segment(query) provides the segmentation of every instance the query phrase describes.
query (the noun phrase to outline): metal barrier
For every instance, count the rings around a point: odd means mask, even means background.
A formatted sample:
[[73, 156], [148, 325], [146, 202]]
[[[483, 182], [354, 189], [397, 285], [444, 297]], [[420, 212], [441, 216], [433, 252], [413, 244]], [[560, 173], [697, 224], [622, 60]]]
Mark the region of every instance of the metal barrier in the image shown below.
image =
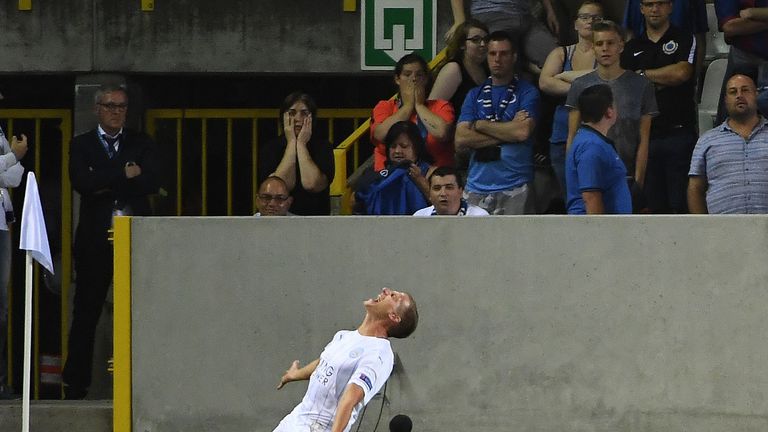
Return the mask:
[[[148, 133], [154, 137], [166, 159], [173, 159], [175, 166], [175, 176], [166, 183], [172, 186], [165, 196], [171, 197], [173, 205], [155, 212], [159, 214], [188, 215], [237, 215], [252, 214], [256, 211], [258, 148], [261, 139], [271, 138], [281, 133], [278, 120], [279, 109], [154, 109], [146, 111], [146, 128]], [[325, 134], [332, 144], [336, 141], [337, 129], [345, 127], [349, 130], [357, 129], [361, 119], [370, 116], [370, 108], [356, 109], [318, 109], [318, 121], [314, 124], [316, 133]], [[222, 189], [227, 200], [212, 210], [210, 189]], [[246, 210], [241, 199], [246, 195], [237, 179], [249, 182], [248, 200], [250, 205]], [[223, 175], [223, 180], [215, 175], [220, 171]], [[264, 126], [270, 129], [268, 133], [264, 133]], [[171, 141], [175, 144], [172, 148], [168, 145]], [[199, 180], [196, 172], [199, 164]], [[199, 196], [199, 203], [193, 201]]]
[[[26, 169], [34, 171], [40, 185], [40, 193], [46, 215], [46, 223], [52, 245], [51, 251], [54, 256], [61, 253], [61, 263], [56, 267], [57, 277], [45, 279], [53, 295], [40, 289], [42, 282], [39, 267], [35, 265], [33, 333], [33, 397], [37, 400], [40, 396], [41, 372], [40, 364], [44, 363], [49, 368], [47, 376], [54, 378], [50, 392], [54, 394], [60, 389], [56, 379], [62, 361], [67, 356], [68, 308], [71, 274], [72, 193], [67, 171], [69, 147], [72, 134], [72, 112], [68, 109], [0, 109], [0, 120], [7, 136], [24, 134], [28, 136], [29, 150], [22, 162]], [[61, 356], [56, 366], [55, 354], [47, 357], [45, 362], [41, 362], [41, 339], [40, 328], [47, 328], [40, 321], [55, 316], [60, 313], [60, 340], [56, 341], [60, 347]], [[17, 225], [11, 225], [13, 264], [9, 289], [9, 305], [13, 305], [14, 294], [20, 293], [22, 299], [24, 289], [23, 272], [15, 271], [17, 264], [23, 266], [23, 256], [18, 249]], [[13, 322], [13, 307], [9, 307], [8, 352], [8, 384], [13, 385], [13, 359], [14, 355]], [[23, 202], [23, 184], [11, 193], [18, 222]], [[45, 340], [46, 350], [58, 350], [50, 340]], [[50, 314], [50, 308], [58, 309]], [[60, 292], [57, 285], [60, 279]], [[58, 186], [55, 190], [49, 186]], [[14, 292], [14, 287], [21, 289]], [[43, 309], [46, 313], [40, 316]]]

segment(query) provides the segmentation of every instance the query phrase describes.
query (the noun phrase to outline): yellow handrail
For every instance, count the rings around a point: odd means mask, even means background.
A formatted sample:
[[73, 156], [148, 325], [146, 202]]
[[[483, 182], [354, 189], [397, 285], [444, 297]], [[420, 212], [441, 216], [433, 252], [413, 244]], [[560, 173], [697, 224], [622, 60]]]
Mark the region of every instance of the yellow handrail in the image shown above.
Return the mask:
[[[62, 364], [67, 355], [67, 342], [69, 326], [69, 306], [68, 302], [71, 276], [72, 210], [72, 198], [70, 180], [68, 174], [68, 158], [70, 142], [72, 135], [72, 112], [68, 109], [0, 109], [0, 118], [7, 120], [6, 135], [20, 135], [19, 127], [15, 124], [15, 120], [34, 120], [34, 128], [25, 132], [29, 135], [32, 160], [25, 162], [27, 169], [34, 170], [40, 184], [59, 184], [61, 199], [60, 203], [61, 217], [60, 222], [61, 262], [60, 267], [55, 269], [60, 276], [61, 284], [60, 320], [61, 354]], [[39, 375], [40, 369], [39, 332], [42, 327], [39, 322], [40, 317], [38, 305], [40, 274], [36, 266], [35, 272], [34, 349], [34, 399], [39, 397]], [[43, 142], [42, 122], [45, 120], [59, 121], [56, 127], [60, 133], [60, 145], [52, 149], [45, 146], [59, 143]], [[51, 154], [48, 150], [60, 152], [60, 172], [42, 171], [42, 156]], [[13, 358], [13, 339], [7, 338], [8, 357]], [[12, 362], [8, 362], [8, 369], [7, 373], [9, 384], [13, 385]], [[12, 307], [8, 312], [9, 332], [13, 322]], [[9, 290], [9, 304], [13, 304], [13, 290]], [[43, 209], [50, 213], [55, 209]], [[11, 274], [11, 285], [15, 282]], [[21, 209], [17, 209], [15, 213], [19, 214]]]
[[[235, 163], [239, 162], [234, 152], [235, 144], [233, 140], [233, 120], [251, 120], [249, 137], [250, 141], [250, 162], [251, 168], [249, 173], [251, 190], [251, 209], [255, 212], [257, 187], [258, 147], [259, 120], [274, 120], [275, 134], [280, 134], [279, 120], [279, 109], [154, 109], [146, 111], [146, 130], [152, 136], [157, 138], [158, 119], [175, 120], [175, 154], [176, 158], [175, 211], [176, 215], [183, 215], [184, 203], [183, 199], [184, 185], [182, 150], [186, 153], [190, 151], [186, 148], [182, 149], [183, 131], [183, 120], [193, 119], [201, 121], [200, 146], [201, 157], [200, 174], [200, 214], [205, 215], [210, 214], [209, 201], [209, 180], [214, 180], [208, 173], [208, 150], [224, 155], [226, 169], [224, 186], [226, 190], [225, 209], [226, 215], [233, 215], [235, 211], [233, 207], [236, 202], [233, 191], [238, 183], [235, 179]], [[340, 108], [336, 109], [318, 109], [317, 117], [328, 123], [328, 139], [333, 144], [336, 139], [336, 120], [351, 120], [355, 126], [363, 119], [369, 117], [371, 110], [367, 108]], [[208, 133], [211, 129], [209, 120], [225, 120], [226, 137], [220, 140], [209, 139]]]

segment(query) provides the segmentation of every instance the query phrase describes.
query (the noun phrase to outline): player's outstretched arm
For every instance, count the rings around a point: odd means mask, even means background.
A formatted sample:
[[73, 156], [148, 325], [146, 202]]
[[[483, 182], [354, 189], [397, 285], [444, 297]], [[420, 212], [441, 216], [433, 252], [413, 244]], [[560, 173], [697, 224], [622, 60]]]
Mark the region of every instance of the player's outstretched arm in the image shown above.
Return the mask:
[[280, 382], [277, 387], [278, 390], [282, 388], [286, 383], [294, 381], [307, 380], [314, 371], [319, 363], [319, 358], [299, 369], [300, 364], [298, 360], [293, 361], [291, 365], [281, 378]]
[[331, 431], [334, 432], [343, 432], [347, 426], [349, 422], [353, 408], [358, 404], [363, 401], [364, 396], [364, 392], [362, 388], [356, 384], [352, 383], [347, 386], [339, 402]]

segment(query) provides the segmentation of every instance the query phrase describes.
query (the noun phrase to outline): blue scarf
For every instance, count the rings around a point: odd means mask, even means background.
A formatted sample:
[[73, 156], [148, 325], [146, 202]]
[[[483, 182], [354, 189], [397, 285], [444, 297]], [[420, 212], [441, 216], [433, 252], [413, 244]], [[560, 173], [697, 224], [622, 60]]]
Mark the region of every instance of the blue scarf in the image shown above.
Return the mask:
[[517, 95], [515, 94], [517, 79], [513, 79], [511, 83], [507, 87], [506, 92], [499, 104], [497, 110], [493, 111], [492, 92], [493, 85], [490, 76], [482, 85], [477, 101], [481, 104], [478, 114], [484, 119], [494, 122], [497, 121], [510, 121], [514, 116], [515, 112], [511, 113], [506, 112], [509, 104], [517, 101]]
[[[408, 175], [408, 169], [398, 167], [394, 167], [389, 166], [379, 172], [379, 178], [367, 188], [356, 193], [356, 199], [365, 203], [366, 215], [411, 215], [418, 210], [429, 205], [425, 197]], [[423, 175], [427, 171], [430, 165], [419, 161], [418, 165]]]

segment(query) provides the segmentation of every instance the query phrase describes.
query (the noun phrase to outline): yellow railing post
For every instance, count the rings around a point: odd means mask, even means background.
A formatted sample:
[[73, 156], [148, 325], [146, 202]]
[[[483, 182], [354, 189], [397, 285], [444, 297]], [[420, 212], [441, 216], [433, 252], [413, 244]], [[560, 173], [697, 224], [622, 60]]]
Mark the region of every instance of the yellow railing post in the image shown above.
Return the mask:
[[[226, 148], [222, 150], [226, 153], [227, 206], [226, 213], [232, 215], [234, 200], [233, 186], [234, 160], [234, 148], [233, 121], [237, 119], [251, 119], [251, 168], [252, 210], [256, 212], [256, 199], [258, 183], [258, 134], [259, 130], [258, 121], [262, 119], [274, 119], [277, 134], [282, 133], [279, 123], [279, 110], [275, 109], [192, 109], [184, 110], [162, 109], [153, 109], [146, 112], [147, 132], [157, 139], [158, 127], [157, 122], [162, 119], [176, 120], [176, 214], [181, 216], [184, 203], [182, 199], [183, 186], [182, 159], [183, 146], [182, 133], [185, 120], [198, 119], [202, 122], [201, 131], [202, 154], [201, 171], [201, 214], [208, 214], [208, 173], [207, 151], [222, 151], [213, 145], [208, 136], [208, 120], [226, 120]], [[367, 118], [370, 114], [370, 108], [341, 108], [339, 109], [319, 109], [317, 117], [328, 121], [328, 138], [330, 142], [337, 142], [336, 132], [338, 128], [335, 119], [351, 119], [356, 128], [362, 118]], [[358, 148], [354, 146], [355, 160], [357, 160]], [[340, 178], [340, 174], [336, 174], [336, 178]]]
[[[63, 362], [67, 355], [68, 315], [69, 307], [68, 303], [71, 274], [71, 231], [72, 201], [71, 188], [68, 172], [68, 160], [70, 140], [72, 136], [72, 112], [68, 109], [0, 109], [0, 118], [7, 119], [6, 134], [10, 136], [15, 133], [16, 125], [15, 120], [34, 120], [34, 132], [28, 132], [34, 145], [34, 156], [31, 169], [35, 171], [41, 184], [60, 184], [61, 200], [60, 204], [61, 212], [61, 264], [57, 271], [61, 278], [60, 324], [61, 332], [61, 358]], [[49, 174], [41, 171], [41, 155], [54, 144], [42, 142], [42, 120], [53, 120], [58, 121], [57, 127], [60, 132], [61, 178], [54, 178]], [[40, 327], [38, 301], [40, 274], [35, 268], [35, 282], [34, 341], [35, 374], [33, 378], [34, 382], [34, 397], [39, 398], [39, 331]], [[13, 338], [8, 338], [7, 352], [8, 358], [14, 358]], [[13, 362], [8, 362], [8, 384], [13, 386]], [[12, 334], [11, 326], [14, 320], [11, 308], [8, 316], [9, 334]], [[9, 290], [9, 305], [13, 302], [13, 290]]]
[[132, 426], [132, 370], [131, 347], [132, 330], [131, 321], [131, 217], [116, 217], [114, 227], [114, 313], [113, 344], [114, 365], [113, 392], [113, 432], [131, 432]]

